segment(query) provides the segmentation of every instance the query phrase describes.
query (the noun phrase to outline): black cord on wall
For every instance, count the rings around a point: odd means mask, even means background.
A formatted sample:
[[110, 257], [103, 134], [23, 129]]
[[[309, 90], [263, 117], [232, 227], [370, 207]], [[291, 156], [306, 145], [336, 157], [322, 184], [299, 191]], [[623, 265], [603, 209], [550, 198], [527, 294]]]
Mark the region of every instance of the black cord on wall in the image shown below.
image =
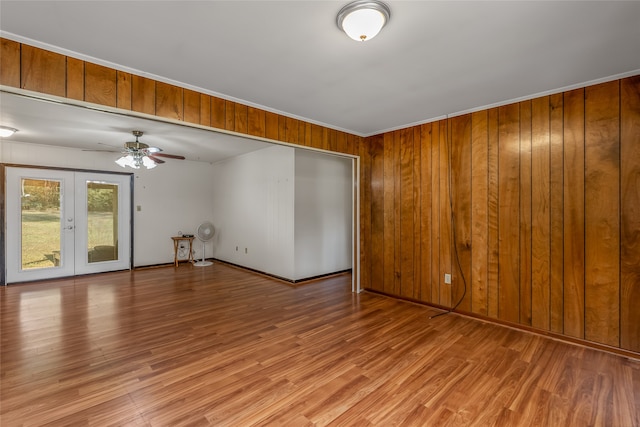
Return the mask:
[[455, 261], [459, 271], [463, 285], [463, 294], [456, 304], [448, 310], [430, 317], [428, 318], [430, 319], [450, 313], [456, 310], [458, 306], [462, 303], [467, 292], [467, 283], [461, 264], [456, 242], [457, 242], [457, 238], [455, 221], [455, 217], [453, 209], [452, 190], [452, 160], [451, 133], [449, 117], [447, 117], [448, 134], [446, 140], [446, 144], [448, 151], [448, 179], [449, 189], [448, 187], [449, 196], [450, 218], [452, 230], [454, 254]]

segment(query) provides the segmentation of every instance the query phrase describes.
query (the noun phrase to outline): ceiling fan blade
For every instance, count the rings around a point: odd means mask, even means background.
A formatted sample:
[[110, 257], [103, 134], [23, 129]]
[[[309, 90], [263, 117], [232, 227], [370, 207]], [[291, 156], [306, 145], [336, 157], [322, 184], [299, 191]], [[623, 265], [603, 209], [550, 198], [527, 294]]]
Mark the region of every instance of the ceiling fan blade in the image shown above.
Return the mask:
[[101, 145], [109, 148], [97, 149], [82, 149], [82, 151], [97, 152], [104, 152], [121, 153], [122, 149], [119, 147], [114, 146], [100, 142], [97, 142], [98, 145]]
[[152, 155], [157, 156], [164, 157], [174, 159], [185, 160], [185, 157], [183, 156], [169, 154], [159, 153], [155, 153]]
[[98, 152], [105, 152], [118, 153], [122, 153], [122, 149], [118, 147], [115, 147], [109, 144], [106, 144], [101, 142], [97, 142], [98, 145], [102, 145], [106, 147], [109, 147], [109, 149], [84, 149], [81, 151]]
[[146, 156], [156, 163], [161, 164], [165, 163], [165, 161], [160, 159], [156, 157], [155, 156], [155, 155], [150, 154]]
[[100, 142], [97, 142], [98, 145], [101, 145], [112, 148], [113, 149], [118, 149], [118, 147], [114, 146], [113, 145]]

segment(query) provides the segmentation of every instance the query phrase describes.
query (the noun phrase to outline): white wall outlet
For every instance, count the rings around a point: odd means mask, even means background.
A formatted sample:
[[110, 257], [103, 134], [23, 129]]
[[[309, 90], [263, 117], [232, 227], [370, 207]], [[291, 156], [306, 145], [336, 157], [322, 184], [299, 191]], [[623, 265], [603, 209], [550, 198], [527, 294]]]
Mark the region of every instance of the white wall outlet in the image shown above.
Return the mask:
[[444, 283], [447, 284], [451, 284], [451, 274], [444, 274]]

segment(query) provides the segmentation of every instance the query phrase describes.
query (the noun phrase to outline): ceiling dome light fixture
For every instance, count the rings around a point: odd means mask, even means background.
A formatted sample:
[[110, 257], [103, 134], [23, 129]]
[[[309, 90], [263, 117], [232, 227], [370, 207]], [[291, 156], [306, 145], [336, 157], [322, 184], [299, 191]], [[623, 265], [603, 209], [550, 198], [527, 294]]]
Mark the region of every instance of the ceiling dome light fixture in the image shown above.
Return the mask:
[[367, 41], [375, 37], [390, 19], [390, 10], [388, 6], [380, 1], [376, 0], [369, 1], [359, 0], [348, 4], [341, 9], [337, 16], [337, 26], [341, 29], [352, 39], [358, 41]]

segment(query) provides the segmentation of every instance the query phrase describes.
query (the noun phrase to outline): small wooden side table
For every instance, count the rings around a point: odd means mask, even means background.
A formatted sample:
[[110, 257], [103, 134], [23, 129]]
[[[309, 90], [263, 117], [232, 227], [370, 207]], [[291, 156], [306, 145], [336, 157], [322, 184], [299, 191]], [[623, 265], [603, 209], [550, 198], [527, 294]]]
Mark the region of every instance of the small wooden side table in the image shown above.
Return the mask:
[[189, 253], [188, 257], [185, 261], [189, 262], [193, 262], [193, 255], [192, 244], [195, 237], [173, 236], [175, 237], [171, 237], [173, 241], [174, 245], [174, 264], [176, 268], [179, 264], [178, 254], [179, 244], [180, 241], [188, 241], [189, 245]]

